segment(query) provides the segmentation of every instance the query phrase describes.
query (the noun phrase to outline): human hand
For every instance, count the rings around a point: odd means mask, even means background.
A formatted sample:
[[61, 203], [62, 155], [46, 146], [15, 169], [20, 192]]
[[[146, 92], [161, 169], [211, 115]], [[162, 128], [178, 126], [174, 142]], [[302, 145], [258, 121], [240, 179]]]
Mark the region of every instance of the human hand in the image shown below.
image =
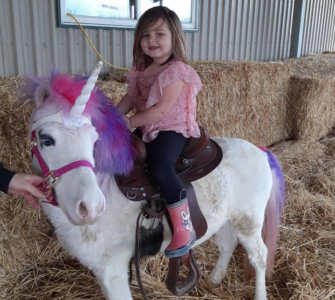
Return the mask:
[[125, 115], [122, 116], [126, 123], [126, 125], [128, 129], [131, 129], [130, 118]]
[[44, 179], [36, 175], [16, 173], [11, 180], [8, 187], [8, 193], [13, 194], [20, 195], [24, 197], [35, 209], [38, 209], [38, 201], [33, 197], [42, 198], [47, 198], [52, 201], [53, 197], [51, 188], [46, 195], [41, 191], [41, 184]]

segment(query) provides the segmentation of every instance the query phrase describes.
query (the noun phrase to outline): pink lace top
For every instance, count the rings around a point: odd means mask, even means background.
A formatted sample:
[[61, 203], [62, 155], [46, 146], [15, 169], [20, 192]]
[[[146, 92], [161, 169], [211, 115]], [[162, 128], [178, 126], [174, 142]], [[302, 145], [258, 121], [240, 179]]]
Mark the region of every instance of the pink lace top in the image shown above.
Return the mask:
[[187, 138], [191, 137], [199, 137], [200, 133], [198, 125], [195, 120], [196, 118], [196, 96], [201, 89], [202, 85], [199, 77], [192, 67], [180, 61], [171, 61], [160, 68], [156, 73], [151, 76], [146, 76], [147, 69], [140, 71], [133, 67], [129, 72], [127, 77], [129, 82], [128, 89], [128, 96], [134, 104], [134, 113], [143, 111], [157, 103], [161, 97], [163, 88], [176, 81], [181, 81], [185, 83], [179, 96], [172, 108], [163, 118], [156, 122], [148, 125], [143, 126], [140, 128], [143, 134], [143, 142], [149, 142], [156, 138], [160, 131], [174, 131], [180, 133]]

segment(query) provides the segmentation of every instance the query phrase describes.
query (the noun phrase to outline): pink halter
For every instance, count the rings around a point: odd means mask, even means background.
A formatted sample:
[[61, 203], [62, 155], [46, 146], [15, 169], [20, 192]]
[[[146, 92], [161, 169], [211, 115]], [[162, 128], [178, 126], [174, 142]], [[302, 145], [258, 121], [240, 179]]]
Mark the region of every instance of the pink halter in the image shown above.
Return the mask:
[[[42, 191], [46, 194], [47, 191], [55, 185], [59, 177], [68, 172], [74, 169], [81, 167], [90, 167], [94, 171], [94, 167], [89, 161], [83, 160], [76, 161], [62, 167], [56, 170], [50, 171], [47, 165], [41, 155], [38, 149], [37, 144], [36, 132], [34, 129], [31, 134], [31, 152], [32, 158], [36, 156], [43, 173], [44, 177], [42, 184]], [[59, 206], [58, 202], [54, 200], [50, 201], [42, 201], [42, 202], [51, 204], [54, 206]], [[48, 180], [52, 179], [51, 184]]]

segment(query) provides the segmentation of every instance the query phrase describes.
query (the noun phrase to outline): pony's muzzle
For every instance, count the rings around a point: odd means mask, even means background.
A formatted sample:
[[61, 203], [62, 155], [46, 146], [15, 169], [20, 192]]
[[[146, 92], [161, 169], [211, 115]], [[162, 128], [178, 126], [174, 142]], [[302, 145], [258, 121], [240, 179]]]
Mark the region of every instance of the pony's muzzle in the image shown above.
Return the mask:
[[105, 209], [105, 205], [104, 201], [99, 202], [99, 204], [95, 205], [89, 204], [84, 201], [79, 201], [79, 202], [76, 209], [76, 214], [80, 222], [80, 225], [86, 225], [95, 223], [99, 218], [101, 216]]

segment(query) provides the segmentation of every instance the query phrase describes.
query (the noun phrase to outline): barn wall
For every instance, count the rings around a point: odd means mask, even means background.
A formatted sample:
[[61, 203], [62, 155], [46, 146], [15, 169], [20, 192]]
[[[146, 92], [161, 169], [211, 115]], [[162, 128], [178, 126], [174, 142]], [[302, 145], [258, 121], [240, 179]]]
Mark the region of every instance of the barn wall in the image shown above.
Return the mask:
[[[294, 0], [200, 0], [199, 32], [194, 33], [188, 32], [186, 35], [190, 61], [200, 61], [219, 59], [228, 60], [267, 61], [271, 60], [275, 61], [289, 58], [290, 39]], [[98, 58], [80, 29], [57, 27], [57, 12], [55, 0], [0, 0], [0, 76], [11, 77], [27, 72], [45, 75], [49, 73], [52, 64], [62, 72], [78, 73], [89, 72], [97, 62]], [[330, 0], [307, 0], [306, 18], [303, 43], [303, 53], [317, 52], [334, 49], [334, 3]], [[88, 34], [93, 43], [104, 58], [112, 64], [123, 67], [130, 67], [132, 62], [133, 30], [117, 30], [87, 29]], [[102, 72], [108, 72], [113, 69], [105, 65]]]
[[319, 53], [325, 50], [334, 50], [335, 39], [335, 2], [332, 0], [306, 0], [306, 10], [305, 14], [303, 35], [301, 56], [305, 56], [310, 53]]

